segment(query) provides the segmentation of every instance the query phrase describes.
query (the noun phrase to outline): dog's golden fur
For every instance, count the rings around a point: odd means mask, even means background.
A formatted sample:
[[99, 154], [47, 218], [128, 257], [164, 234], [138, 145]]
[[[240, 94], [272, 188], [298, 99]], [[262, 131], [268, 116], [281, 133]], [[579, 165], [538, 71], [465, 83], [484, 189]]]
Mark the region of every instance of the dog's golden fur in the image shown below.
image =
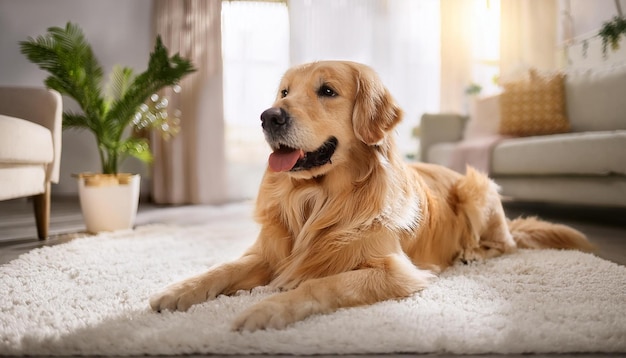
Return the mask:
[[241, 258], [171, 286], [150, 300], [153, 309], [185, 310], [192, 305], [217, 296], [268, 284], [283, 290], [243, 312], [234, 323], [234, 329], [252, 330], [267, 328], [282, 328], [311, 314], [331, 312], [339, 308], [373, 303], [382, 300], [406, 297], [426, 287], [435, 274], [456, 262], [490, 258], [518, 248], [558, 248], [590, 250], [591, 246], [582, 233], [568, 227], [531, 218], [508, 221], [505, 216], [496, 185], [484, 175], [468, 167], [466, 175], [462, 175], [440, 166], [425, 164], [406, 164], [396, 150], [392, 130], [402, 117], [402, 111], [374, 72], [367, 66], [350, 62], [318, 62], [289, 69], [282, 80], [277, 100], [263, 124], [267, 140], [276, 153], [289, 151], [300, 159], [313, 153], [331, 138], [336, 138], [336, 147], [328, 160], [291, 170], [293, 163], [270, 165], [264, 176], [257, 198], [256, 217], [261, 226], [257, 240]]

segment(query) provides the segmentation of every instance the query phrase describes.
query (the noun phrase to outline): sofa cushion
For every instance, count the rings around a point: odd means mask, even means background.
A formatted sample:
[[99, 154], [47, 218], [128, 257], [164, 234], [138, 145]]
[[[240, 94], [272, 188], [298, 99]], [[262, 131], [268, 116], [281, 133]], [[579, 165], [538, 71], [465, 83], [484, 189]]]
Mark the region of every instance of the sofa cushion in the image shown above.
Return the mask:
[[52, 162], [54, 153], [53, 148], [51, 132], [45, 127], [29, 121], [4, 115], [0, 115], [0, 163], [48, 163]]
[[487, 137], [491, 137], [499, 133], [501, 108], [500, 107], [500, 94], [490, 96], [473, 98], [470, 103], [469, 118], [465, 127], [463, 137], [465, 139], [473, 139]]
[[624, 148], [626, 148], [626, 130], [606, 131], [575, 133], [508, 139], [501, 142], [495, 147], [492, 156], [492, 173], [496, 175], [604, 175], [615, 173], [626, 176], [626, 160], [624, 160]]
[[557, 73], [541, 75], [531, 69], [528, 79], [507, 82], [503, 84], [504, 90], [500, 97], [501, 109], [500, 134], [515, 136], [530, 136], [569, 132], [569, 123], [565, 111], [564, 73]]
[[583, 176], [569, 176], [565, 178], [558, 176], [495, 176], [494, 179], [501, 188], [501, 194], [519, 200], [538, 202], [551, 202], [582, 205], [626, 207], [626, 177], [620, 176], [605, 176], [601, 177]]
[[626, 129], [626, 102], [625, 98], [626, 88], [626, 65], [599, 69], [575, 70], [568, 73], [565, 81], [566, 101], [567, 110], [572, 130], [577, 132], [586, 131], [599, 131], [621, 129]]

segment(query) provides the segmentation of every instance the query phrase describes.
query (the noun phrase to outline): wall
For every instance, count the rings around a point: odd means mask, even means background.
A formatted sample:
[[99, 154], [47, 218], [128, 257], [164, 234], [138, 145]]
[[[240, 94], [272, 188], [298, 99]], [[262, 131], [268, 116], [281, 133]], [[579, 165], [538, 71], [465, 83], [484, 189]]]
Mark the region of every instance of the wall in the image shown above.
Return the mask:
[[[573, 37], [584, 36], [597, 33], [597, 31], [605, 21], [611, 20], [617, 13], [614, 0], [597, 0], [593, 1], [585, 0], [561, 0], [561, 9], [564, 10], [569, 6], [573, 21]], [[626, 11], [626, 0], [619, 0], [623, 11]]]
[[[603, 23], [612, 20], [618, 13], [614, 0], [598, 0], [594, 1], [584, 0], [559, 0], [559, 6], [560, 22], [559, 37], [562, 41], [570, 35], [571, 43], [564, 48], [563, 65], [569, 68], [583, 68], [599, 66], [605, 66], [626, 61], [626, 40], [622, 39], [620, 48], [617, 52], [609, 50], [606, 57], [602, 54], [601, 39], [596, 35]], [[619, 0], [622, 11], [626, 13], [626, 0]]]
[[[46, 73], [30, 62], [20, 53], [18, 42], [33, 37], [44, 34], [49, 26], [64, 26], [69, 21], [76, 23], [82, 28], [105, 72], [105, 77], [116, 63], [131, 67], [137, 72], [145, 70], [150, 52], [153, 46], [152, 23], [152, 0], [109, 0], [105, 1], [63, 0], [0, 0], [0, 70], [0, 85], [42, 86]], [[77, 184], [70, 174], [87, 171], [100, 171], [100, 163], [92, 133], [87, 132], [63, 131], [60, 183], [53, 186], [53, 195], [77, 195]], [[142, 194], [149, 191], [146, 166], [130, 158], [121, 169], [142, 174]], [[64, 98], [64, 108], [76, 109], [76, 105], [70, 100]]]

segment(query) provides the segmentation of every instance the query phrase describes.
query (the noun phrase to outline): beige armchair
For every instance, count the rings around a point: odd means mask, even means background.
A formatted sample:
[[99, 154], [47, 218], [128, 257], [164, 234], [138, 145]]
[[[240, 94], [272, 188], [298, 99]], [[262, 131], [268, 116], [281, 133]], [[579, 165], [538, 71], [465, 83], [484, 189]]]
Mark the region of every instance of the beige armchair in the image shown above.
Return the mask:
[[59, 176], [61, 152], [62, 110], [62, 97], [57, 91], [40, 88], [17, 87], [0, 87], [0, 200], [5, 200], [23, 197], [33, 197], [34, 210], [39, 240], [48, 237], [50, 209], [50, 197], [51, 183], [58, 183]]

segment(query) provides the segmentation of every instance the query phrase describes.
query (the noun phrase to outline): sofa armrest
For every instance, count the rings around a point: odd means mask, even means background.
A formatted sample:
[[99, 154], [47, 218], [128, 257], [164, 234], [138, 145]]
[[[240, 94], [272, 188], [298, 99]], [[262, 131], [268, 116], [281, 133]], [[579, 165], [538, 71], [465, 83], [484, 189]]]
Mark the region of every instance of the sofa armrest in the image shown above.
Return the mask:
[[6, 115], [27, 120], [38, 124], [49, 129], [51, 133], [54, 151], [53, 156], [53, 161], [48, 165], [46, 179], [54, 183], [58, 183], [59, 178], [61, 155], [62, 127], [62, 116], [63, 114], [62, 97], [57, 91], [40, 87], [0, 86], [0, 113]]
[[465, 125], [468, 119], [467, 116], [456, 114], [430, 114], [426, 113], [421, 118], [420, 131], [420, 156], [422, 161], [425, 161], [429, 148], [436, 143], [449, 142], [455, 142], [462, 139]]

